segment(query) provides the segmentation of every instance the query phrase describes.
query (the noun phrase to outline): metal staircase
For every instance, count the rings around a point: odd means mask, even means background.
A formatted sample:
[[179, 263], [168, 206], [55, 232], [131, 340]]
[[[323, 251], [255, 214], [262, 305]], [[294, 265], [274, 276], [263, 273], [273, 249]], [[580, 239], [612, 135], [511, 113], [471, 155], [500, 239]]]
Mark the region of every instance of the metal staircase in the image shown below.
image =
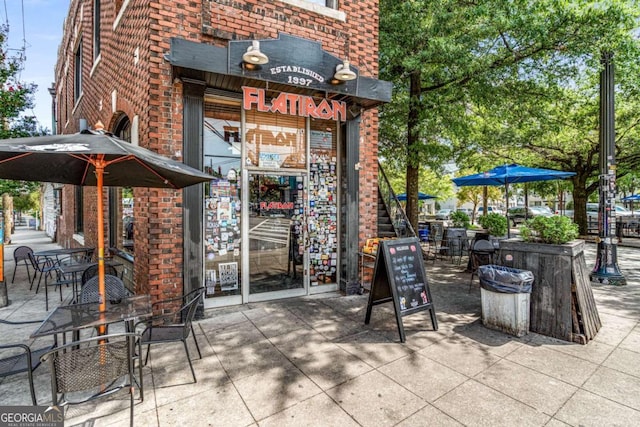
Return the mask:
[[417, 235], [413, 229], [407, 217], [405, 212], [392, 189], [388, 180], [380, 163], [378, 163], [379, 172], [378, 177], [378, 207], [377, 211], [378, 217], [378, 237], [384, 238], [387, 237], [416, 237]]

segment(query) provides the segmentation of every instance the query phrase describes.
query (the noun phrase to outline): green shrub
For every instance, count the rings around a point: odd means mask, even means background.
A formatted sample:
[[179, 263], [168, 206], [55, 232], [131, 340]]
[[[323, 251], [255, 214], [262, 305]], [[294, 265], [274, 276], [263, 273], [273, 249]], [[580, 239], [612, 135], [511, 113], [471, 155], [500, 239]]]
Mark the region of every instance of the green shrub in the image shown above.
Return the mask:
[[478, 222], [483, 228], [487, 230], [490, 235], [498, 237], [504, 236], [507, 232], [507, 221], [506, 217], [500, 214], [496, 213], [490, 213], [486, 215], [482, 215], [478, 218]]
[[456, 228], [463, 228], [468, 229], [471, 225], [469, 216], [465, 213], [460, 211], [455, 211], [450, 214], [450, 219], [452, 222], [452, 226]]
[[538, 216], [528, 220], [520, 228], [520, 236], [526, 242], [537, 242], [553, 244], [561, 244], [569, 242], [575, 239], [579, 236], [578, 227], [572, 220], [564, 216], [552, 216], [550, 217]]

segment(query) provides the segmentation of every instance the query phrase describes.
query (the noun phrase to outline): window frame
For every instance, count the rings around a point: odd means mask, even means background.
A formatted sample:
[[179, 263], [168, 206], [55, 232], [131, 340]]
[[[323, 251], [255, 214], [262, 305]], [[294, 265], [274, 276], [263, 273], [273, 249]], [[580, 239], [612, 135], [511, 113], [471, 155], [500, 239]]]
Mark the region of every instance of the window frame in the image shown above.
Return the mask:
[[101, 21], [100, 17], [101, 9], [101, 0], [94, 0], [93, 17], [93, 55], [94, 63], [100, 55], [101, 51]]
[[[133, 256], [133, 253], [126, 250], [123, 244], [122, 235], [124, 228], [124, 222], [122, 216], [122, 207], [123, 189], [120, 187], [110, 187], [108, 192], [109, 198], [108, 197], [109, 215], [108, 219], [109, 223], [109, 246]], [[118, 118], [113, 128], [114, 135], [131, 144], [131, 136], [132, 122], [126, 114], [121, 114]]]
[[84, 186], [75, 186], [75, 217], [74, 232], [80, 235], [84, 235], [84, 211], [83, 213], [84, 205]]
[[76, 103], [80, 98], [82, 94], [82, 70], [83, 66], [82, 55], [82, 38], [80, 40], [74, 54], [74, 103]]

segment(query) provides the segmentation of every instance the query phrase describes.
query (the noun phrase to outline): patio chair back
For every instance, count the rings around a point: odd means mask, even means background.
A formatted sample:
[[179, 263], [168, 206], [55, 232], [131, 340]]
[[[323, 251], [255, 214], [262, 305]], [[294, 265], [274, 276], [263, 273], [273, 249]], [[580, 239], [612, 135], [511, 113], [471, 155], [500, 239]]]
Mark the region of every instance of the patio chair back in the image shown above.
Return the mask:
[[[114, 302], [119, 301], [132, 294], [126, 289], [122, 280], [116, 276], [108, 274], [105, 274], [105, 291], [107, 300]], [[99, 294], [99, 276], [95, 276], [91, 278], [82, 286], [80, 294], [80, 303], [100, 303]]]
[[[51, 377], [51, 393], [54, 406], [81, 403], [109, 395], [123, 389], [129, 390], [130, 398], [130, 425], [133, 425], [134, 397], [133, 389], [138, 383], [134, 374], [134, 359], [141, 349], [129, 344], [139, 337], [133, 333], [122, 333], [94, 337], [72, 342], [47, 352], [40, 359], [49, 362]], [[139, 374], [140, 378], [139, 384], [142, 397], [142, 371], [140, 366]]]
[[[27, 376], [28, 380], [32, 403], [35, 407], [37, 404], [33, 380], [33, 372], [41, 365], [40, 356], [51, 349], [53, 345], [35, 350], [24, 344], [18, 343], [0, 345], [0, 350], [3, 355], [0, 359], [0, 378], [6, 377], [21, 373], [27, 372]], [[41, 323], [43, 320], [38, 320], [15, 322], [0, 319], [0, 323], [11, 325], [21, 325], [35, 323]], [[4, 350], [10, 353], [5, 355]]]
[[[92, 264], [84, 270], [81, 279], [81, 284], [83, 285], [91, 278], [98, 275], [98, 271], [99, 267], [98, 264]], [[117, 271], [115, 267], [111, 265], [105, 265], [105, 274], [107, 274], [115, 276], [119, 276]]]
[[31, 290], [36, 277], [39, 273], [38, 283], [36, 289], [36, 294], [38, 293], [39, 287], [42, 280], [43, 275], [50, 274], [54, 266], [53, 262], [49, 257], [44, 257], [36, 258], [33, 252], [29, 252], [28, 256], [35, 271], [33, 277], [31, 281], [30, 290]]
[[35, 275], [35, 267], [32, 262], [31, 258], [28, 254], [33, 254], [33, 250], [27, 246], [20, 246], [15, 249], [13, 254], [14, 262], [14, 269], [11, 282], [13, 283], [15, 278], [16, 271], [21, 262], [25, 266], [28, 276], [29, 282], [31, 282], [30, 269], [33, 267]]
[[471, 276], [469, 284], [469, 292], [471, 291], [473, 284], [473, 279], [477, 274], [478, 268], [483, 265], [493, 264], [493, 258], [495, 250], [494, 246], [490, 241], [486, 240], [477, 240], [474, 244], [472, 250], [470, 254], [471, 264]]
[[158, 344], [176, 342], [182, 342], [194, 381], [197, 382], [195, 372], [190, 357], [186, 339], [192, 334], [200, 358], [202, 358], [198, 343], [192, 323], [194, 319], [196, 311], [204, 293], [204, 286], [190, 292], [182, 297], [158, 302], [161, 304], [171, 303], [175, 300], [181, 300], [185, 303], [176, 311], [159, 315], [147, 320], [143, 322], [146, 326], [141, 335], [141, 341], [142, 345], [147, 345], [147, 352], [145, 360], [145, 366], [148, 360], [151, 344]]

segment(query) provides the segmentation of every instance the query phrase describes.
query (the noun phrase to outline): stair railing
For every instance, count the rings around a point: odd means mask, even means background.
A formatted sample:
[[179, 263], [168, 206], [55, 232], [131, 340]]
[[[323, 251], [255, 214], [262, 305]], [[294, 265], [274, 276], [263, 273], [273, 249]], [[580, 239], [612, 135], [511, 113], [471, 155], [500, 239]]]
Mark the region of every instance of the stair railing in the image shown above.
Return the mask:
[[379, 173], [378, 176], [378, 185], [380, 193], [382, 196], [383, 202], [392, 221], [395, 233], [399, 237], [417, 237], [417, 236], [404, 210], [392, 188], [380, 163], [378, 162]]

